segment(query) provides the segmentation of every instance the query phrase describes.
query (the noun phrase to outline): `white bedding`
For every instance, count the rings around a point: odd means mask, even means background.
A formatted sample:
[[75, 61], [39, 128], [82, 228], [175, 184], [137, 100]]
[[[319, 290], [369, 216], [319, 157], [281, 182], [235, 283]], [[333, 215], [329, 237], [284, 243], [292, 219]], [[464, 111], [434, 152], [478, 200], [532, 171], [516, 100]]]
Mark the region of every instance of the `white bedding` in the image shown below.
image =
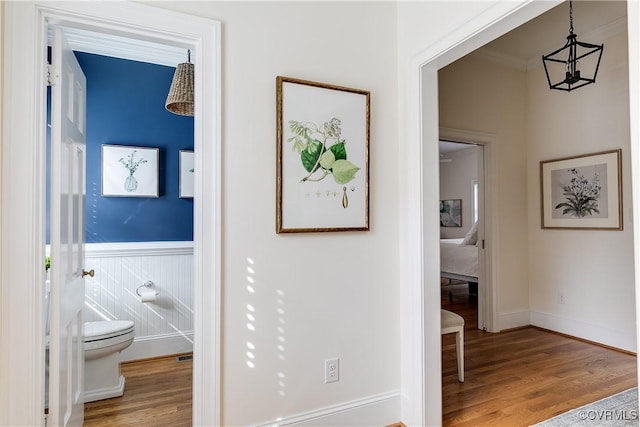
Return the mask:
[[478, 247], [474, 245], [461, 245], [463, 239], [440, 239], [441, 272], [464, 276], [468, 276], [478, 278]]

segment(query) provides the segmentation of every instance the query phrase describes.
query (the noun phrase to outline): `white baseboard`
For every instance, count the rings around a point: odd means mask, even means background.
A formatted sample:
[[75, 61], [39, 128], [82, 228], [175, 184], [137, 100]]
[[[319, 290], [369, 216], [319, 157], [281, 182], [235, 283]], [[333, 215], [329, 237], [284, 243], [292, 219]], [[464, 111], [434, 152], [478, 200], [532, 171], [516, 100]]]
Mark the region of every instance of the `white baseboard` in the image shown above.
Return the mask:
[[139, 338], [135, 338], [131, 346], [121, 352], [120, 362], [124, 362], [136, 360], [167, 356], [176, 354], [193, 352], [193, 331], [188, 332], [151, 336]]
[[520, 311], [508, 313], [503, 313], [499, 315], [499, 326], [500, 330], [504, 330], [509, 329], [531, 325], [530, 312], [531, 311], [525, 310], [524, 311]]
[[94, 401], [112, 398], [121, 396], [124, 394], [125, 386], [125, 378], [121, 375], [119, 378], [119, 382], [117, 386], [103, 388], [97, 390], [85, 391], [83, 395], [84, 403], [94, 402]]
[[400, 391], [392, 391], [326, 407], [304, 413], [283, 417], [267, 422], [256, 425], [256, 427], [297, 426], [315, 427], [330, 426], [382, 426], [400, 422]]
[[636, 336], [635, 331], [628, 330], [628, 331], [611, 329], [581, 321], [541, 312], [531, 311], [531, 324], [538, 327], [551, 330], [590, 341], [636, 353], [637, 349]]

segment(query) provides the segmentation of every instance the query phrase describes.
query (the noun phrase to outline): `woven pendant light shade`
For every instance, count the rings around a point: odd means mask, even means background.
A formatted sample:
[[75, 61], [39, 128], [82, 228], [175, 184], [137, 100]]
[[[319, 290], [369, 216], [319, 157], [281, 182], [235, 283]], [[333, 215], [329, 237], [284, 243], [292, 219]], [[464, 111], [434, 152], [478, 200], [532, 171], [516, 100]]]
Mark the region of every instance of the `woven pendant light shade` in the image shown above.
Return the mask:
[[170, 89], [166, 100], [165, 107], [168, 111], [179, 115], [188, 116], [194, 116], [194, 65], [189, 62], [179, 64], [176, 68]]

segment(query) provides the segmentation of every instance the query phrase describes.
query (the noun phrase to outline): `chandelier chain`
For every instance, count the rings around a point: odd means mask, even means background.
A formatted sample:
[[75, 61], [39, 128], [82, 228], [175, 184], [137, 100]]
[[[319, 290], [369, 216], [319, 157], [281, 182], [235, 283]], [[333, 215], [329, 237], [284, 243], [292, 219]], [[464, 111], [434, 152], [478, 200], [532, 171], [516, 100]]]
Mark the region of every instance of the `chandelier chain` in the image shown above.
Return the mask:
[[573, 34], [574, 27], [573, 26], [573, 7], [572, 2], [571, 0], [569, 1], [570, 15], [570, 26], [569, 30], [570, 34]]

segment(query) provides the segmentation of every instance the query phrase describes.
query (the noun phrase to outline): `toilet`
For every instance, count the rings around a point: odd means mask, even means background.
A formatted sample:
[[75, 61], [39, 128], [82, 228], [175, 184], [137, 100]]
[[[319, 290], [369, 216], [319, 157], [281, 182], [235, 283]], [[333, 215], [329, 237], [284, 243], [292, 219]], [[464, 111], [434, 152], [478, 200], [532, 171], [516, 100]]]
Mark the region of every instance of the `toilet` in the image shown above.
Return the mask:
[[124, 395], [125, 379], [120, 373], [120, 352], [130, 346], [133, 342], [135, 333], [133, 321], [120, 320], [112, 321], [96, 321], [84, 323], [84, 353], [85, 357], [84, 382], [85, 387], [84, 394], [84, 403]]
[[[84, 403], [120, 396], [124, 395], [125, 379], [120, 373], [119, 362], [120, 352], [130, 346], [135, 338], [134, 321], [118, 320], [111, 321], [93, 321], [84, 323], [84, 337], [83, 344], [85, 360], [84, 371]], [[49, 353], [49, 310], [50, 284], [48, 279], [45, 285], [45, 329], [46, 339], [45, 370], [45, 406], [48, 407]]]

